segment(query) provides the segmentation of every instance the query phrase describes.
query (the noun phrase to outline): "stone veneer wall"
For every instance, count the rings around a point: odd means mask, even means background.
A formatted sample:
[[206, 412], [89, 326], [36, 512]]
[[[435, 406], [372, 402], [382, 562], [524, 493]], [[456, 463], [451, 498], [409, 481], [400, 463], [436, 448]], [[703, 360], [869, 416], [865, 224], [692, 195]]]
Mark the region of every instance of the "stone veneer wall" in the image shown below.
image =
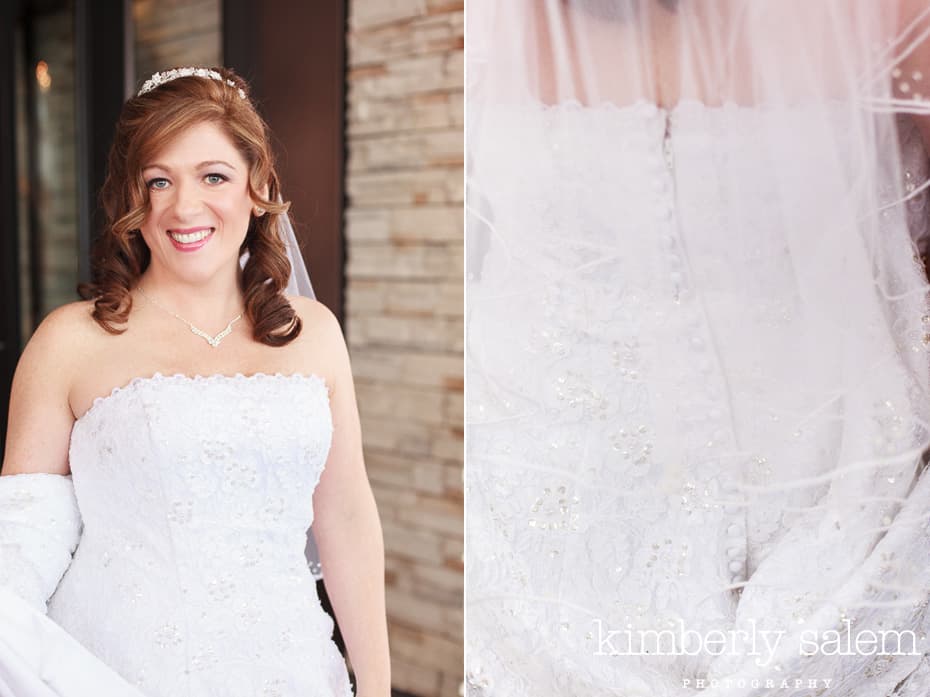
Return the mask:
[[386, 550], [387, 600], [395, 687], [417, 695], [456, 695], [462, 679], [463, 519], [463, 3], [438, 0], [353, 0], [349, 6], [347, 136], [347, 332], [356, 378], [368, 469], [382, 518]]
[[194, 65], [217, 66], [222, 64], [221, 31], [221, 0], [133, 0], [132, 11], [135, 36], [134, 50], [136, 87], [155, 72], [173, 67]]

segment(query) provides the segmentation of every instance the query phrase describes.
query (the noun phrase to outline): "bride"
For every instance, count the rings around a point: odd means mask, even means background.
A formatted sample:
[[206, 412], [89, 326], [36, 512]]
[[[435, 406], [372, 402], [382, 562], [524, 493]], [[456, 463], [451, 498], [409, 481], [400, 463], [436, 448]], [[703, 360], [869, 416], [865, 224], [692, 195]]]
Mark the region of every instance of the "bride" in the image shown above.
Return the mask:
[[358, 695], [387, 696], [390, 688], [380, 525], [363, 463], [358, 413], [346, 347], [336, 318], [311, 295], [290, 227], [264, 124], [247, 95], [247, 85], [229, 69], [186, 68], [156, 74], [125, 105], [118, 123], [101, 198], [108, 222], [95, 247], [92, 282], [81, 288], [85, 300], [57, 308], [39, 325], [20, 359], [12, 387], [9, 432], [0, 486], [0, 696], [97, 695], [350, 696], [348, 669], [332, 640], [333, 622], [320, 605], [304, 553], [311, 521], [326, 585], [354, 670]]
[[929, 694], [930, 480], [922, 459], [930, 443], [930, 288], [911, 237], [924, 237], [929, 223], [926, 143], [930, 145], [930, 11], [925, 0], [518, 0], [506, 3], [474, 0], [468, 11], [467, 439], [466, 664], [469, 695], [666, 697], [687, 695], [880, 697]]

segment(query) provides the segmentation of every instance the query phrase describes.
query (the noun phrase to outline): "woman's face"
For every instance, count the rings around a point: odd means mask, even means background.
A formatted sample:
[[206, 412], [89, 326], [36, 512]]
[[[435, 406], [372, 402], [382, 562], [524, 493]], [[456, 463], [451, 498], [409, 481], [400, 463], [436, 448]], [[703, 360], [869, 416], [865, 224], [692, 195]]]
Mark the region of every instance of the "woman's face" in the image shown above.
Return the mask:
[[142, 226], [141, 233], [151, 253], [151, 264], [187, 283], [205, 282], [233, 264], [238, 265], [239, 250], [247, 231], [253, 204], [248, 194], [248, 165], [225, 133], [216, 124], [205, 122], [190, 127], [143, 165], [142, 174], [149, 192], [151, 209]]

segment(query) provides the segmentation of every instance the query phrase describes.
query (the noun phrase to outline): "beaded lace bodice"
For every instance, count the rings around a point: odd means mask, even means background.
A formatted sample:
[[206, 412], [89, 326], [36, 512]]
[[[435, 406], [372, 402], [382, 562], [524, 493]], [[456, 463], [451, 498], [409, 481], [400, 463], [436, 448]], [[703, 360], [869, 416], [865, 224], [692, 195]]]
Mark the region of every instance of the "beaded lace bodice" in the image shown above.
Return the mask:
[[[469, 695], [688, 695], [697, 679], [714, 674], [712, 655], [609, 656], [604, 651], [633, 651], [622, 636], [603, 642], [610, 630], [728, 630], [736, 624], [743, 585], [761, 568], [758, 593], [749, 600], [773, 615], [759, 618], [767, 626], [796, 627], [823, 597], [764, 600], [766, 582], [791, 584], [779, 573], [805, 554], [787, 533], [824, 491], [807, 487], [746, 503], [748, 491], [834, 467], [844, 440], [843, 415], [857, 413], [862, 437], [881, 439], [891, 454], [926, 437], [900, 416], [914, 386], [897, 360], [876, 367], [875, 381], [839, 407], [817, 403], [835, 366], [797, 280], [817, 271], [789, 253], [785, 221], [769, 201], [784, 172], [771, 171], [755, 141], [763, 119], [805, 118], [727, 105], [714, 109], [686, 101], [670, 112], [643, 101], [628, 107], [584, 107], [576, 103], [530, 108], [496, 106], [471, 178], [470, 206], [482, 222], [469, 250], [468, 366], [467, 668]], [[889, 355], [927, 356], [918, 334], [897, 349], [878, 331], [861, 337]], [[875, 496], [904, 495], [900, 479], [881, 471], [874, 478]], [[904, 242], [897, 269], [908, 279], [919, 273]], [[812, 562], [830, 570], [834, 554], [818, 552]], [[910, 319], [919, 327], [920, 303]], [[812, 571], [799, 561], [798, 574]]]
[[332, 640], [333, 621], [321, 608], [305, 557], [306, 532], [313, 519], [312, 495], [323, 471], [333, 432], [326, 385], [320, 377], [296, 375], [156, 376], [139, 378], [101, 398], [73, 426], [69, 461], [83, 524], [82, 538], [70, 566], [49, 603], [49, 616], [148, 696], [317, 694], [344, 697], [350, 694], [346, 665]]

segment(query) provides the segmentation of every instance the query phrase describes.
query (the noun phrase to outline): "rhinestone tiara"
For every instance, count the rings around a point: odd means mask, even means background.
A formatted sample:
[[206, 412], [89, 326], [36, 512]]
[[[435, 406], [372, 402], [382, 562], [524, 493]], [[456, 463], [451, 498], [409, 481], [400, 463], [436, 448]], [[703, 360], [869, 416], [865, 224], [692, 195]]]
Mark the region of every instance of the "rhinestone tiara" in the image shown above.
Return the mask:
[[138, 96], [150, 91], [161, 85], [181, 77], [194, 76], [213, 79], [222, 82], [236, 89], [242, 99], [246, 99], [246, 95], [243, 89], [239, 87], [231, 80], [223, 78], [217, 71], [205, 68], [191, 67], [183, 67], [153, 74], [142, 86], [137, 95]]

